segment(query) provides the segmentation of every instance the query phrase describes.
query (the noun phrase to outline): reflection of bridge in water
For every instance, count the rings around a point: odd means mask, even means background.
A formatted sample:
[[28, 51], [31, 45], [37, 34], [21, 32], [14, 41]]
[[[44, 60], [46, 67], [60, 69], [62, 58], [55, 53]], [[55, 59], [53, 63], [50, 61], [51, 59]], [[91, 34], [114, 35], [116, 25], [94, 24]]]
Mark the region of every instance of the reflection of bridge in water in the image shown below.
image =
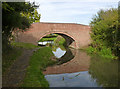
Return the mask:
[[[60, 65], [58, 65], [52, 66], [47, 68], [46, 71], [43, 71], [44, 74], [55, 74], [66, 73], [70, 73], [84, 71], [88, 71], [90, 60], [90, 56], [86, 55], [88, 54], [84, 52], [79, 50], [74, 49], [70, 49], [72, 53], [71, 57], [70, 56], [66, 54], [61, 58], [61, 60], [65, 60], [62, 58], [66, 58], [64, 56], [65, 56], [69, 59], [66, 61], [69, 61]], [[70, 58], [74, 57], [73, 58], [71, 61], [69, 58], [69, 56]]]

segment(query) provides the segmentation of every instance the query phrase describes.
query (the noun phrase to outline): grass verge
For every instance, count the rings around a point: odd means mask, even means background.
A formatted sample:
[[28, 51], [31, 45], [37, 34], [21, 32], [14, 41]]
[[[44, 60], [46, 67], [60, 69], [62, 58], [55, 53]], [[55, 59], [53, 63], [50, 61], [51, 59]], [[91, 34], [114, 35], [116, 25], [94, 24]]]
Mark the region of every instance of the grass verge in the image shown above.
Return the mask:
[[57, 62], [50, 59], [53, 55], [52, 51], [50, 47], [43, 47], [45, 48], [41, 48], [34, 53], [31, 57], [30, 59], [29, 66], [27, 69], [27, 72], [23, 82], [22, 82], [20, 86], [23, 87], [49, 87], [49, 85], [45, 78], [44, 77], [43, 73], [42, 72], [46, 67], [52, 65], [56, 63]]

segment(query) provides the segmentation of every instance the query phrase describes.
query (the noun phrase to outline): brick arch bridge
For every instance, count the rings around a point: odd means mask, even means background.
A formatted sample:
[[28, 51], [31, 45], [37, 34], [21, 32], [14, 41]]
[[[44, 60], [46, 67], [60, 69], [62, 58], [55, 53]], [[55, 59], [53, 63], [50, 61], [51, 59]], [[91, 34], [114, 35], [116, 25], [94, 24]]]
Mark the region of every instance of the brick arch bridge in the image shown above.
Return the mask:
[[66, 39], [67, 43], [67, 45], [72, 46], [72, 47], [77, 49], [80, 48], [85, 47], [89, 45], [91, 41], [90, 38], [90, 27], [86, 25], [77, 24], [71, 23], [45, 23], [39, 22], [41, 23], [33, 23], [29, 29], [25, 29], [27, 30], [24, 32], [18, 32], [15, 38], [16, 38], [15, 40], [19, 42], [32, 43], [36, 45], [38, 45], [38, 41], [43, 37], [49, 34], [55, 33], [60, 35], [64, 37]]

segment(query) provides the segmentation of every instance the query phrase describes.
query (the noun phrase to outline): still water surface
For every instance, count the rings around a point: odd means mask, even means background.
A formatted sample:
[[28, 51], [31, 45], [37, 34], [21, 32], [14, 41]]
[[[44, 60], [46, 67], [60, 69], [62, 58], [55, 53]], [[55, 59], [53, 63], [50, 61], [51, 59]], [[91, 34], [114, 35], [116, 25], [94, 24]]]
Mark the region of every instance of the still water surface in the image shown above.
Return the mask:
[[38, 42], [38, 45], [45, 45], [49, 43], [52, 44], [55, 42], [53, 41], [45, 41], [41, 42]]
[[[118, 62], [119, 61], [115, 60], [104, 59], [98, 56], [91, 57], [89, 56], [84, 52], [79, 50], [75, 50], [67, 48], [61, 47], [52, 47], [53, 52], [56, 58], [57, 58], [63, 61], [61, 64], [62, 65], [59, 65], [51, 67], [48, 68], [48, 71], [45, 76], [46, 79], [49, 83], [50, 87], [117, 87], [118, 85]], [[50, 69], [50, 73], [49, 71]]]
[[44, 77], [49, 81], [50, 87], [98, 87], [99, 86], [96, 81], [96, 79], [92, 79], [90, 73], [89, 75], [88, 71], [83, 71], [83, 72], [69, 73], [61, 74], [47, 75]]

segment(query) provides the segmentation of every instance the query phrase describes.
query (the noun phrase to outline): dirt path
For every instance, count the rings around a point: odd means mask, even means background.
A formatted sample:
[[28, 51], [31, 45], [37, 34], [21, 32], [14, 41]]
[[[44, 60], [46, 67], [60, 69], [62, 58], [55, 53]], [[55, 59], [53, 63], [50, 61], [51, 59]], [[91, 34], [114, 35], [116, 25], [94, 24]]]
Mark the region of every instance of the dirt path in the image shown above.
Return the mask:
[[18, 58], [10, 68], [8, 72], [6, 73], [8, 74], [3, 75], [2, 78], [2, 86], [5, 87], [17, 87], [24, 78], [25, 76], [26, 70], [29, 64], [30, 55], [31, 57], [33, 53], [33, 52], [39, 48], [37, 48], [35, 49], [27, 50], [27, 49], [23, 51], [22, 55]]

